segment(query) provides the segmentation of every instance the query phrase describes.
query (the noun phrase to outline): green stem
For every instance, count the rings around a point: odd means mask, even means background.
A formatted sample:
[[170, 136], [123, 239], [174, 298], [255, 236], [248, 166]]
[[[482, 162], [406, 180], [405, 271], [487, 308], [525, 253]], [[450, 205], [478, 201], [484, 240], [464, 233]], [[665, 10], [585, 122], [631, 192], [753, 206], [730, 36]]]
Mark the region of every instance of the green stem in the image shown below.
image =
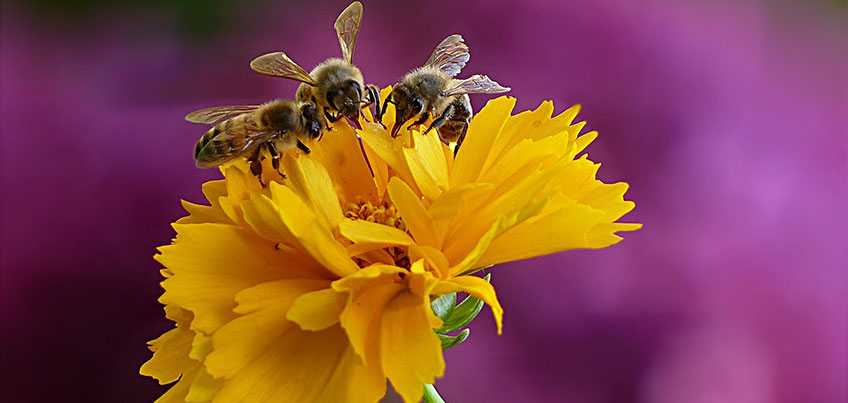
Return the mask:
[[424, 394], [423, 399], [425, 403], [445, 403], [445, 402], [438, 393], [433, 385], [429, 384], [424, 384]]

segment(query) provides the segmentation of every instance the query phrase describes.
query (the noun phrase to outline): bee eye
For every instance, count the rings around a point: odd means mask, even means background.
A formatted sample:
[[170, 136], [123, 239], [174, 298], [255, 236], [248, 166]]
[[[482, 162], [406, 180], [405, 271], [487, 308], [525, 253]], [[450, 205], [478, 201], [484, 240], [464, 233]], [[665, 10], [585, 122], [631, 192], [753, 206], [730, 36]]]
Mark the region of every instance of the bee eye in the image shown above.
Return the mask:
[[353, 80], [351, 80], [351, 85], [358, 94], [361, 94], [361, 87], [359, 83]]
[[413, 99], [412, 105], [413, 109], [416, 113], [420, 112], [423, 107], [423, 103], [421, 97], [417, 97]]

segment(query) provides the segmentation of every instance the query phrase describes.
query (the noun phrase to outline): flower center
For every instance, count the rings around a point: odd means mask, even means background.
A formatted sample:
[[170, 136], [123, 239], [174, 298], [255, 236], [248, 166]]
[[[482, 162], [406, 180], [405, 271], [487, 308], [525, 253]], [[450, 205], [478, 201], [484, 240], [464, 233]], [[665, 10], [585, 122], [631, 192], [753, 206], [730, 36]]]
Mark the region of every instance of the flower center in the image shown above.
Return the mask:
[[348, 203], [345, 207], [344, 215], [348, 218], [355, 219], [360, 219], [397, 228], [408, 233], [407, 227], [400, 216], [396, 208], [390, 202], [384, 202], [375, 205], [370, 202], [360, 200], [356, 203]]
[[[345, 217], [356, 220], [359, 219], [393, 227], [409, 233], [405, 224], [394, 205], [387, 201], [376, 204], [366, 201], [362, 201], [359, 196], [356, 203], [347, 203], [344, 212]], [[410, 265], [409, 257], [405, 248], [391, 246], [363, 255], [358, 256], [351, 258], [362, 268], [374, 263], [385, 263], [408, 269]]]

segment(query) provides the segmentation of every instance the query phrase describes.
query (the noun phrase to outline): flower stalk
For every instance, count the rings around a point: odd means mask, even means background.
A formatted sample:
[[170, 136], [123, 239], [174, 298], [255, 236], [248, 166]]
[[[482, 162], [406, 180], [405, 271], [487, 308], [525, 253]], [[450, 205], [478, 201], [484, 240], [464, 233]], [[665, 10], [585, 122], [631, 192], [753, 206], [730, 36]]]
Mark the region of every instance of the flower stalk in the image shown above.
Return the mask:
[[445, 402], [432, 384], [424, 384], [424, 390], [423, 401], [426, 403], [445, 403]]

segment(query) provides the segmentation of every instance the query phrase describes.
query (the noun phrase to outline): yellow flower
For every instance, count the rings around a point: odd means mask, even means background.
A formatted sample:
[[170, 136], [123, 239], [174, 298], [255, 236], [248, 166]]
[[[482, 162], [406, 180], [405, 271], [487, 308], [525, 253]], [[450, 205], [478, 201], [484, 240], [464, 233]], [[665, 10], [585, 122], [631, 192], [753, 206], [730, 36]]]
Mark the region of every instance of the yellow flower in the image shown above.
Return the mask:
[[[538, 109], [510, 116], [516, 100], [504, 97], [489, 102], [474, 119], [457, 156], [433, 134], [405, 130], [395, 139], [366, 113], [358, 136], [347, 124], [336, 125], [307, 155], [290, 153], [283, 157], [284, 178], [274, 173], [266, 162], [264, 177], [269, 186], [263, 188], [242, 160], [222, 169], [225, 179], [203, 184], [209, 207], [183, 202], [189, 215], [173, 224], [178, 237], [155, 258], [165, 266], [161, 301], [176, 328], [150, 343], [155, 355], [141, 370], [167, 384], [183, 376], [159, 401], [200, 401], [376, 402], [385, 394], [387, 378], [407, 403], [420, 401], [424, 385], [443, 375], [445, 365], [439, 339], [433, 331], [443, 325], [429, 305], [439, 295], [460, 291], [478, 297], [490, 306], [500, 333], [502, 309], [489, 282], [470, 274], [485, 266], [579, 248], [603, 248], [621, 240], [615, 232], [637, 230], [641, 225], [616, 222], [635, 205], [622, 199], [628, 184], [605, 184], [594, 178], [599, 166], [580, 154], [597, 135], [593, 132], [577, 136], [585, 123], [572, 124], [578, 106], [552, 118], [553, 104], [545, 102]], [[383, 120], [391, 128], [395, 112], [390, 108]]]

